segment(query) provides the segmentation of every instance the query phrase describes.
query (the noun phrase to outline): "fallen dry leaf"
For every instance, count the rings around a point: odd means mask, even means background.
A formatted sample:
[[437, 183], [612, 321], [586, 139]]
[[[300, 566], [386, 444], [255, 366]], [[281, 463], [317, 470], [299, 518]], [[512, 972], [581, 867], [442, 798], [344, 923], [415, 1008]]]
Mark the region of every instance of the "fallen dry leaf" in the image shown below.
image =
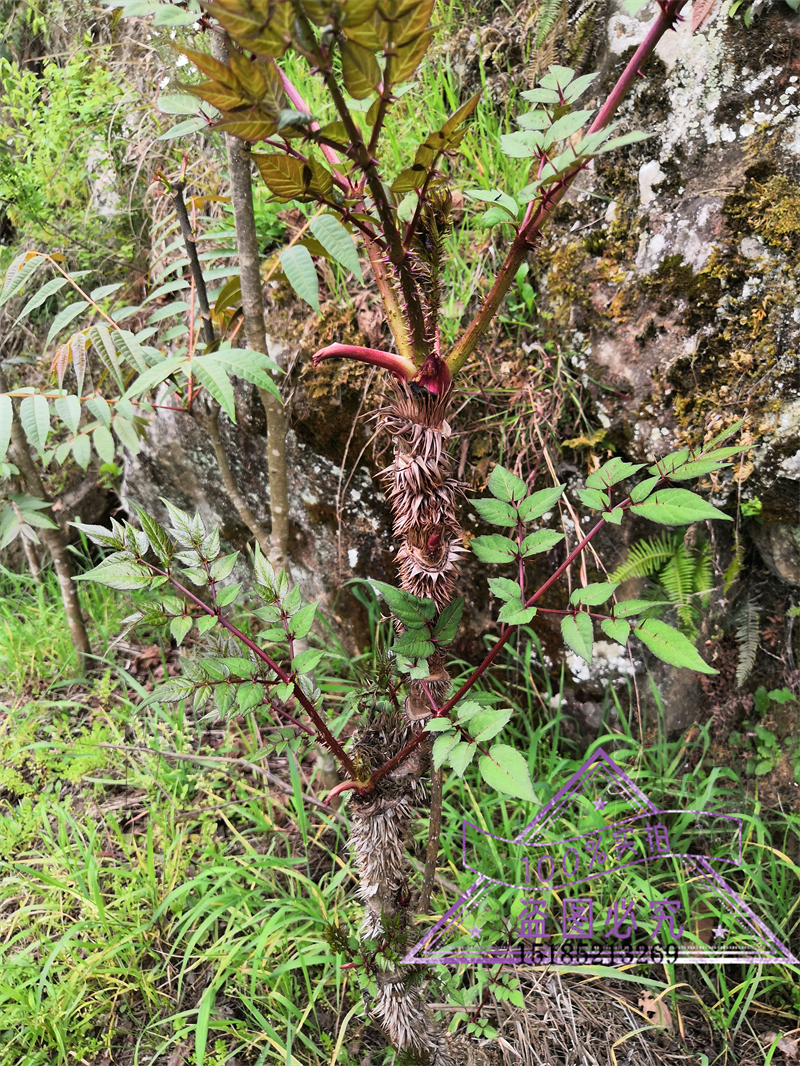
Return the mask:
[[[789, 1059], [796, 1062], [800, 1056], [800, 1037], [792, 1037], [791, 1033], [798, 1032], [798, 1030], [792, 1030], [789, 1034], [785, 1034], [781, 1036], [776, 1045], [776, 1049], [780, 1051]], [[772, 1045], [778, 1035], [775, 1031], [770, 1031], [761, 1035], [759, 1039], [768, 1046]]]
[[692, 10], [692, 33], [694, 34], [707, 19], [716, 4], [716, 0], [695, 0]]
[[645, 992], [638, 1002], [639, 1007], [647, 1019], [655, 1026], [663, 1029], [672, 1030], [673, 1026], [672, 1016], [669, 1010], [661, 999], [654, 998], [651, 993]]

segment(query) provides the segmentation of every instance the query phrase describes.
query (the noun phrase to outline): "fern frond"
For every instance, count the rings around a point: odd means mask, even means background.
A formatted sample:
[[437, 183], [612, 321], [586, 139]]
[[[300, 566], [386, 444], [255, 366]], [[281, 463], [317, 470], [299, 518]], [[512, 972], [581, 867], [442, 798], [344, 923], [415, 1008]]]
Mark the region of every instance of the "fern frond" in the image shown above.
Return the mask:
[[702, 597], [701, 601], [704, 607], [708, 604], [709, 595], [715, 584], [714, 579], [711, 545], [707, 542], [700, 547], [698, 554], [693, 582], [693, 591]]
[[726, 596], [730, 588], [736, 580], [744, 564], [744, 545], [740, 543], [737, 545], [730, 564], [725, 571], [723, 578], [724, 582], [723, 587], [723, 592]]
[[760, 614], [758, 601], [748, 598], [736, 614], [737, 627], [735, 632], [737, 643], [739, 647], [739, 656], [736, 674], [736, 684], [740, 687], [748, 677], [754, 665], [759, 643], [759, 618]]
[[683, 604], [687, 603], [694, 589], [695, 559], [690, 551], [681, 543], [676, 548], [666, 565], [659, 573], [659, 582], [667, 592], [669, 599], [676, 604]]
[[538, 19], [536, 34], [536, 43], [535, 45], [537, 49], [542, 47], [548, 35], [553, 28], [562, 12], [564, 6], [564, 0], [544, 0]]
[[655, 573], [666, 564], [682, 545], [681, 535], [664, 533], [659, 536], [641, 541], [629, 548], [626, 560], [608, 579], [614, 582], [621, 583], [633, 577], [646, 577]]

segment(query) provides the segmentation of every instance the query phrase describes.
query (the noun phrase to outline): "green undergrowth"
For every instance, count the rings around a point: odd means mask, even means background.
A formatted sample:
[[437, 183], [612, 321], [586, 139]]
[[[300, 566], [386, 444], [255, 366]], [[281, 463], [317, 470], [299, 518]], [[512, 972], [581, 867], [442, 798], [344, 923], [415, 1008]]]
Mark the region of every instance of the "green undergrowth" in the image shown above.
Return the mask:
[[[0, 684], [17, 698], [60, 682], [65, 683], [76, 677], [76, 658], [61, 599], [58, 580], [52, 567], [44, 569], [39, 582], [34, 581], [29, 571], [17, 574], [0, 565]], [[124, 602], [109, 589], [87, 583], [81, 589], [80, 598], [93, 648], [101, 659], [115, 638], [126, 611]], [[87, 569], [92, 565], [80, 553], [75, 557], [76, 569]]]
[[[325, 812], [302, 799], [322, 789], [314, 752], [267, 759], [259, 740], [266, 723], [249, 716], [225, 723], [204, 719], [182, 704], [139, 706], [145, 689], [111, 661], [99, 678], [68, 690], [43, 683], [38, 698], [22, 700], [5, 688], [0, 733], [0, 861], [0, 1066], [48, 1066], [84, 1061], [162, 1066], [169, 1062], [356, 1066], [370, 1049], [374, 1064], [390, 1065], [378, 1031], [368, 1025], [355, 977], [325, 939], [330, 926], [355, 930], [361, 910], [347, 848], [347, 808]], [[441, 915], [475, 877], [462, 863], [462, 820], [511, 840], [597, 746], [604, 748], [656, 804], [665, 809], [734, 813], [743, 817], [743, 865], [724, 874], [785, 943], [797, 946], [798, 819], [744, 799], [743, 782], [732, 769], [711, 765], [707, 725], [692, 740], [664, 741], [657, 708], [639, 724], [634, 692], [608, 693], [599, 739], [586, 753], [564, 736], [564, 720], [557, 712], [563, 686], [539, 666], [545, 656], [532, 630], [525, 630], [482, 686], [485, 700], [510, 700], [518, 708], [508, 741], [528, 754], [538, 804], [498, 797], [473, 772], [445, 778], [441, 855], [430, 915]], [[627, 976], [645, 988], [663, 991], [671, 1008], [702, 1010], [719, 1047], [749, 1026], [754, 1002], [767, 1011], [797, 1012], [800, 1004], [793, 967], [635, 967]], [[482, 1000], [522, 1000], [508, 967], [437, 967], [438, 1001], [464, 1004], [467, 1015], [446, 1014], [447, 1022], [489, 1036], [503, 1029], [493, 1008], [475, 1012]], [[327, 649], [317, 677], [334, 712], [358, 689], [360, 673], [381, 666], [377, 646], [352, 659], [325, 629], [317, 639]], [[47, 608], [28, 611], [32, 641], [52, 624]], [[422, 819], [415, 828], [416, 863], [424, 857], [426, 826]], [[286, 793], [266, 781], [258, 767], [283, 780]], [[713, 839], [711, 853], [725, 857], [731, 844]], [[370, 595], [362, 594], [375, 625], [380, 615]], [[596, 888], [598, 905], [610, 905], [609, 888]], [[637, 885], [633, 874], [614, 891], [633, 892]], [[456, 684], [469, 667], [453, 663]], [[420, 917], [420, 936], [433, 919]]]

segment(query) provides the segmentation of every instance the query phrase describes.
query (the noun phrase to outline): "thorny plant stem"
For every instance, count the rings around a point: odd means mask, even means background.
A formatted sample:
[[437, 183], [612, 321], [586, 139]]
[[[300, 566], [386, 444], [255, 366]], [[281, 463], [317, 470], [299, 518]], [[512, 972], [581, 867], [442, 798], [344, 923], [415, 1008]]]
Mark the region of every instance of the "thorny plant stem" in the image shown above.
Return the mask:
[[[517, 627], [512, 625], [504, 630], [491, 650], [482, 662], [454, 695], [440, 708], [437, 717], [445, 717], [474, 685], [493, 662]], [[607, 524], [604, 518], [597, 523], [544, 584], [525, 601], [525, 605], [529, 606], [542, 596], [565, 571], [594, 537]], [[402, 750], [371, 774], [369, 781], [361, 786], [361, 791], [367, 791], [373, 787], [376, 782], [406, 758], [417, 746], [426, 734], [424, 728], [412, 737]]]
[[353, 118], [342, 94], [329, 57], [317, 42], [309, 20], [301, 5], [295, 1], [294, 6], [297, 19], [303, 29], [308, 48], [307, 57], [316, 64], [338, 114], [345, 128], [357, 162], [364, 174], [381, 221], [392, 258], [400, 262], [404, 257], [401, 239], [374, 160], [370, 155], [359, 128]]
[[[381, 246], [374, 232], [359, 220], [351, 220], [362, 233], [373, 273], [387, 320], [399, 354], [413, 363], [414, 351], [408, 329], [392, 279], [387, 269]], [[320, 142], [321, 151], [331, 166], [334, 182], [344, 191], [350, 191], [354, 185], [339, 171], [340, 157], [334, 149]], [[286, 74], [275, 64], [280, 73], [287, 96], [298, 110], [305, 113], [309, 112], [308, 105]], [[308, 126], [313, 133], [320, 128], [320, 124], [315, 121]], [[331, 204], [341, 214], [345, 213], [341, 207]]]
[[[472, 353], [497, 312], [523, 260], [538, 238], [544, 223], [568, 190], [579, 173], [588, 165], [588, 161], [579, 163], [549, 190], [545, 192], [537, 208], [528, 210], [494, 283], [470, 325], [454, 347], [447, 360], [448, 367], [454, 376]], [[635, 53], [589, 129], [590, 134], [607, 126], [619, 105], [663, 36], [675, 23], [686, 0], [663, 0], [658, 18]]]
[[181, 180], [171, 186], [171, 198], [176, 211], [193, 279], [203, 325], [204, 338], [206, 346], [212, 345], [215, 340], [215, 335], [212, 321], [205, 280], [198, 256], [194, 231], [190, 221], [183, 195], [185, 187], [185, 181]]
[[410, 361], [414, 361], [414, 351], [408, 329], [392, 279], [386, 267], [380, 247], [375, 241], [365, 238], [368, 255], [385, 314], [399, 354]]
[[[280, 75], [286, 94], [293, 105], [300, 113], [310, 114], [309, 106], [288, 77], [273, 58], [271, 62]], [[340, 160], [337, 151], [325, 144], [320, 142], [320, 150], [331, 166], [334, 182], [344, 191], [350, 191], [351, 184], [338, 168]], [[309, 130], [314, 133], [321, 128], [319, 122], [315, 120], [309, 124]]]
[[169, 573], [149, 563], [144, 563], [155, 575], [167, 577], [172, 586], [191, 602], [206, 614], [217, 618], [219, 624], [239, 640], [275, 673], [282, 683], [292, 683], [294, 697], [301, 705], [314, 723], [321, 741], [327, 745], [350, 775], [356, 776], [355, 768], [350, 758], [296, 681], [251, 639], [221, 614], [221, 610], [208, 605], [186, 588]]
[[443, 781], [443, 767], [431, 771], [430, 812], [426, 856], [421, 893], [418, 908], [421, 913], [425, 914], [429, 911], [433, 883], [435, 878], [441, 830], [442, 816]]
[[308, 42], [308, 55], [317, 65], [335, 108], [346, 130], [355, 154], [355, 160], [364, 175], [381, 222], [390, 260], [397, 269], [405, 302], [415, 356], [414, 362], [421, 365], [424, 360], [424, 319], [419, 293], [410, 269], [406, 250], [383, 186], [377, 164], [362, 136], [346, 104], [328, 56], [317, 43], [307, 16], [301, 5], [295, 1], [295, 13]]

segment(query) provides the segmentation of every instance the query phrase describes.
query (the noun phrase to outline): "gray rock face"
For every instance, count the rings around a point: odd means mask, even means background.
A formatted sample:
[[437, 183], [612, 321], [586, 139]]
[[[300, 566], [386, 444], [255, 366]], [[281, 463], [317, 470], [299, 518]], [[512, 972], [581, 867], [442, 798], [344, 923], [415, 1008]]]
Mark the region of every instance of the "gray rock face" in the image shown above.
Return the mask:
[[[749, 29], [729, 15], [728, 2], [714, 7], [700, 30], [693, 34], [689, 17], [663, 38], [639, 83], [619, 111], [623, 129], [644, 129], [653, 137], [599, 159], [576, 182], [538, 260], [542, 306], [553, 314], [581, 358], [575, 365], [616, 390], [595, 393], [595, 409], [611, 444], [644, 461], [687, 443], [697, 445], [744, 416], [744, 440], [754, 445], [753, 452], [705, 487], [717, 505], [731, 508], [758, 497], [764, 526], [753, 537], [773, 573], [792, 584], [793, 566], [774, 557], [788, 559], [787, 531], [800, 523], [800, 318], [797, 281], [800, 264], [800, 79], [793, 59], [800, 36], [800, 19], [780, 3], [760, 12]], [[600, 70], [595, 106], [611, 86], [655, 19], [651, 6], [631, 17], [618, 2], [607, 20], [605, 37], [591, 63]], [[612, 200], [606, 209], [599, 208], [598, 196]], [[774, 524], [785, 533], [762, 532]]]
[[777, 523], [764, 526], [752, 526], [750, 532], [764, 562], [770, 571], [787, 584], [800, 586], [800, 527]]

